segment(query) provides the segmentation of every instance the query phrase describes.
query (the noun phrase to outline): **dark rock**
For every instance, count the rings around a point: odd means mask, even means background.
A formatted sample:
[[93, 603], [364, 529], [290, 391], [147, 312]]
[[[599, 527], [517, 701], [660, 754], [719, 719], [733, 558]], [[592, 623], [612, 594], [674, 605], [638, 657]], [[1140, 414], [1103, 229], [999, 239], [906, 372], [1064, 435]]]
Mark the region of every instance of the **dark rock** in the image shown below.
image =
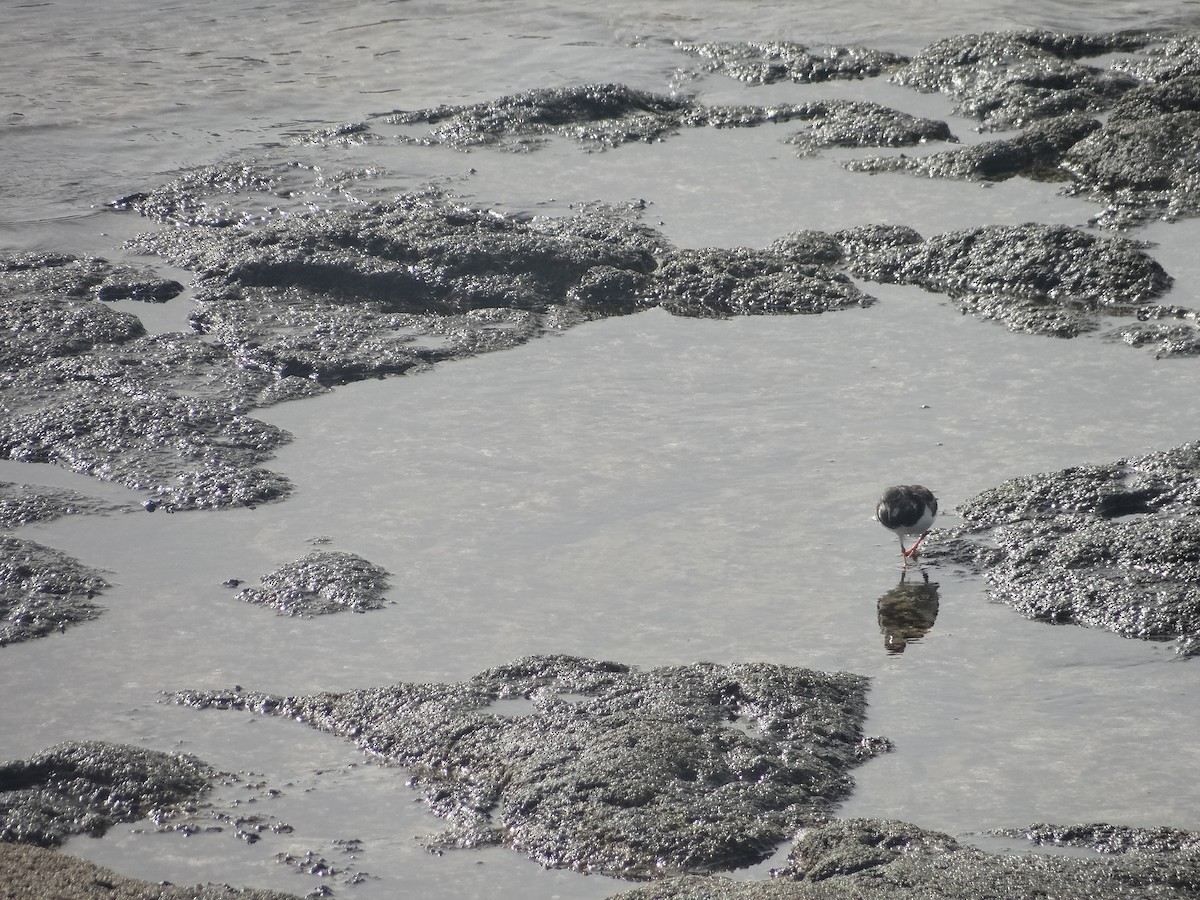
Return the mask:
[[1173, 219], [1200, 214], [1200, 162], [1194, 149], [1200, 138], [1200, 111], [1186, 110], [1157, 115], [1137, 113], [1113, 120], [1071, 148], [1063, 158], [1062, 165], [1076, 179], [1070, 193], [1109, 204], [1109, 208], [1100, 217], [1101, 224], [1118, 227], [1136, 224], [1150, 217]]
[[998, 181], [1020, 175], [1040, 180], [1066, 180], [1070, 176], [1058, 167], [1064, 154], [1072, 147], [1101, 126], [1097, 120], [1085, 115], [1071, 114], [1033, 123], [1017, 136], [919, 157], [897, 156], [852, 160], [844, 164], [848, 170], [874, 173], [888, 171], [906, 171], [933, 177], [988, 181]]
[[[1200, 883], [1200, 854], [1195, 833], [1179, 832], [1176, 840], [1148, 842], [1162, 850], [1093, 858], [1023, 854], [996, 855], [961, 845], [950, 836], [893, 820], [849, 819], [807, 832], [795, 841], [789, 861], [770, 881], [731, 881], [724, 878], [691, 876], [669, 880], [617, 895], [622, 900], [882, 900], [905, 900], [915, 897], [943, 900], [1001, 897], [1053, 897], [1062, 900], [1121, 900], [1134, 896], [1148, 900], [1184, 900], [1195, 896]], [[1155, 835], [1161, 829], [1122, 829], [1136, 845], [1142, 835]]]
[[1180, 653], [1200, 653], [1200, 451], [1200, 444], [1193, 443], [1135, 458], [1013, 479], [959, 505], [963, 526], [942, 534], [927, 555], [944, 557], [982, 572], [988, 580], [990, 596], [1037, 620], [1105, 628], [1123, 636], [1163, 641], [1181, 638]]
[[787, 121], [800, 120], [809, 123], [808, 128], [790, 137], [788, 142], [798, 147], [802, 154], [832, 147], [862, 147], [871, 146], [894, 147], [912, 146], [929, 141], [957, 141], [945, 122], [917, 117], [878, 104], [859, 101], [826, 100], [787, 108]]
[[950, 835], [923, 829], [905, 822], [887, 820], [849, 819], [838, 821], [803, 834], [793, 843], [786, 866], [772, 873], [774, 877], [799, 881], [819, 882], [837, 876], [847, 876], [913, 856], [931, 859], [962, 848]]
[[[34, 298], [47, 294], [75, 300], [115, 300], [129, 298], [163, 302], [177, 295], [183, 288], [176, 282], [164, 279], [148, 271], [113, 265], [104, 259], [57, 253], [0, 254], [0, 297]], [[6, 311], [4, 325], [19, 331], [24, 327], [42, 327], [37, 322], [21, 321], [29, 315], [26, 311]], [[133, 316], [103, 309], [103, 312], [92, 311], [88, 314], [107, 322], [129, 321], [141, 323]], [[137, 329], [136, 334], [99, 340], [122, 340], [145, 333]]]
[[660, 140], [682, 128], [713, 127], [746, 127], [799, 120], [813, 123], [792, 141], [805, 151], [834, 146], [906, 146], [929, 140], [954, 140], [946, 123], [911, 116], [874, 103], [830, 100], [796, 105], [756, 106], [706, 106], [682, 97], [654, 94], [615, 84], [596, 84], [565, 88], [533, 90], [484, 103], [392, 113], [387, 121], [400, 125], [427, 124], [435, 126], [420, 142], [431, 144], [446, 144], [463, 149], [485, 144], [530, 150], [550, 135], [566, 136], [596, 146], [614, 147], [624, 143]]
[[751, 84], [767, 84], [788, 80], [798, 83], [809, 83], [847, 79], [859, 79], [878, 76], [908, 61], [907, 57], [885, 51], [855, 46], [829, 46], [812, 53], [805, 45], [789, 41], [743, 42], [698, 42], [676, 41], [675, 48], [708, 61], [708, 69]]
[[251, 163], [232, 163], [223, 165], [205, 166], [187, 170], [167, 184], [150, 191], [132, 193], [113, 202], [112, 207], [121, 210], [134, 210], [147, 217], [163, 223], [203, 224], [214, 227], [227, 227], [246, 220], [248, 216], [240, 214], [221, 202], [210, 202], [209, 198], [214, 196], [272, 195], [281, 190], [279, 173]]
[[125, 508], [98, 499], [80, 494], [72, 490], [0, 481], [0, 528], [14, 528], [35, 522], [49, 521], [65, 515], [90, 514], [103, 514]]
[[924, 49], [892, 77], [898, 83], [927, 92], [942, 92], [957, 100], [960, 114], [979, 120], [983, 128], [1000, 130], [1021, 127], [1037, 120], [1072, 113], [1093, 113], [1107, 109], [1125, 92], [1137, 85], [1137, 80], [1124, 73], [1100, 70], [1077, 63], [1080, 58], [1123, 50], [1137, 50], [1150, 42], [1148, 36], [1128, 34], [1059, 34], [1042, 31], [971, 34], [943, 39]]
[[347, 611], [362, 612], [382, 608], [390, 574], [356, 554], [334, 551], [315, 551], [264, 576], [260, 588], [245, 588], [237, 595], [246, 601], [268, 605], [284, 614], [309, 616]]
[[183, 286], [176, 281], [162, 278], [142, 278], [133, 282], [127, 277], [115, 274], [106, 277], [97, 288], [97, 299], [104, 301], [112, 301], [127, 299], [159, 303], [168, 301], [182, 292]]
[[235, 900], [300, 900], [293, 895], [255, 889], [239, 889], [224, 885], [206, 885], [178, 886], [163, 882], [151, 882], [128, 878], [77, 857], [35, 846], [0, 842], [0, 870], [3, 874], [6, 900], [70, 900], [74, 898], [104, 898], [108, 900]]
[[1000, 294], [977, 294], [971, 293], [955, 297], [954, 302], [959, 310], [986, 320], [994, 320], [1006, 325], [1011, 331], [1048, 336], [1070, 338], [1099, 329], [1099, 324], [1093, 308], [1086, 302], [1069, 300], [1056, 301], [1046, 297], [1016, 297]]
[[[1189, 324], [1137, 323], [1110, 330], [1103, 335], [1110, 339], [1121, 341], [1135, 347], [1153, 346], [1156, 358], [1187, 357], [1200, 355], [1200, 330]], [[1186, 316], [1194, 321], [1196, 317], [1194, 313]]]
[[1134, 828], [1103, 823], [1071, 825], [1037, 824], [1025, 829], [1003, 829], [992, 832], [999, 835], [1023, 838], [1035, 844], [1084, 848], [1107, 854], [1144, 853], [1159, 854], [1200, 851], [1200, 833], [1166, 827]]
[[1111, 64], [1114, 70], [1129, 74], [1141, 81], [1156, 83], [1167, 82], [1177, 78], [1200, 75], [1200, 38], [1193, 34], [1166, 36], [1161, 41], [1146, 48], [1142, 55], [1117, 59]]
[[[1016, 331], [1069, 338], [1098, 328], [1103, 316], [1173, 317], [1180, 320], [1179, 329], [1196, 330], [1187, 321], [1195, 321], [1195, 311], [1157, 306], [1149, 302], [1165, 293], [1172, 284], [1171, 276], [1137, 244], [1123, 239], [1107, 239], [1067, 226], [1027, 224], [1016, 226], [986, 226], [947, 233], [923, 240], [912, 229], [871, 226], [835, 233], [842, 246], [845, 266], [856, 276], [885, 283], [918, 284], [928, 290], [948, 293], [962, 311], [1001, 321]], [[1183, 332], [1173, 335], [1171, 340], [1184, 341]]]
[[447, 106], [411, 111], [397, 111], [387, 116], [386, 121], [396, 125], [427, 124], [436, 126], [422, 142], [445, 144], [461, 148], [487, 144], [510, 144], [513, 137], [524, 139], [518, 146], [528, 146], [528, 139], [559, 134], [598, 144], [615, 145], [632, 141], [655, 140], [678, 126], [678, 116], [693, 105], [686, 99], [642, 91], [620, 84], [587, 84], [570, 87], [532, 90], [486, 102], [464, 106]]
[[89, 600], [109, 586], [99, 573], [60, 551], [26, 540], [0, 533], [0, 646], [43, 636], [97, 616], [101, 610]]
[[[524, 658], [459, 684], [408, 684], [344, 693], [285, 698], [253, 692], [184, 692], [173, 695], [176, 702], [201, 707], [237, 708], [292, 717], [351, 738], [362, 747], [410, 770], [433, 811], [454, 823], [439, 845], [475, 846], [503, 842], [545, 864], [636, 879], [737, 867], [759, 861], [799, 826], [821, 821], [851, 787], [849, 769], [889, 745], [862, 736], [866, 679], [769, 664], [676, 666], [642, 671], [616, 664], [562, 656]], [[511, 715], [502, 708], [513, 699], [521, 703]]]
[[843, 253], [842, 244], [834, 236], [822, 231], [810, 230], [804, 230], [790, 233], [770, 244], [767, 249], [771, 252], [784, 257], [793, 263], [804, 264], [834, 264], [841, 260]]
[[653, 276], [648, 295], [665, 309], [677, 315], [705, 317], [724, 317], [732, 315], [818, 313], [855, 306], [870, 306], [875, 300], [857, 289], [846, 276], [824, 265], [796, 262], [787, 254], [770, 250], [735, 248], [680, 251], [665, 260]]
[[231, 506], [276, 499], [290, 492], [290, 484], [282, 477], [257, 467], [278, 445], [291, 438], [285, 431], [230, 412], [223, 405], [212, 401], [168, 395], [144, 387], [142, 394], [131, 397], [84, 381], [62, 391], [57, 405], [39, 407], [0, 421], [0, 458], [29, 462], [54, 463], [78, 472], [150, 491], [180, 509]]
[[100, 835], [114, 825], [147, 817], [160, 808], [196, 799], [208, 790], [213, 772], [207, 765], [192, 757], [97, 741], [63, 743], [37, 753], [29, 759], [0, 763], [0, 841], [27, 843], [47, 847], [56, 846], [73, 834]]

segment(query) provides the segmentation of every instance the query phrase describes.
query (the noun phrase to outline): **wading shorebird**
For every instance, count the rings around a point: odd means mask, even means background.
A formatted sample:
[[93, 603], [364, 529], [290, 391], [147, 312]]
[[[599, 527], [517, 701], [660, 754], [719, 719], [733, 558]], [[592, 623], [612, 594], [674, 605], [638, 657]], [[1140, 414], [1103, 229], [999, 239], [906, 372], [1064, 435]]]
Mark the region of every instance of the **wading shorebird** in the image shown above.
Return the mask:
[[[876, 517], [882, 525], [895, 533], [899, 539], [904, 570], [908, 569], [909, 559], [916, 561], [920, 544], [928, 534], [937, 514], [938, 502], [930, 490], [920, 485], [897, 485], [886, 489], [876, 508]], [[912, 547], [905, 549], [904, 535], [920, 535]]]

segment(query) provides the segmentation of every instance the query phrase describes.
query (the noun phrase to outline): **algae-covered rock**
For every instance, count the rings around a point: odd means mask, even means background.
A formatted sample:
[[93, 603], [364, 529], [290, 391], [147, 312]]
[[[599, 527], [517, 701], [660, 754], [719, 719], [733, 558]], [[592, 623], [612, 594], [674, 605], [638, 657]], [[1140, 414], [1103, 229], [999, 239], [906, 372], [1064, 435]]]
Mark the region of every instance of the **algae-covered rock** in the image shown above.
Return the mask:
[[1031, 618], [1052, 623], [1104, 628], [1121, 635], [1159, 641], [1180, 639], [1180, 651], [1188, 655], [1200, 652], [1200, 444], [1192, 443], [1144, 456], [1013, 479], [971, 498], [958, 508], [964, 524], [938, 540], [928, 554], [963, 563], [985, 574], [990, 595]]
[[433, 811], [453, 823], [441, 846], [505, 843], [546, 865], [634, 878], [735, 868], [763, 859], [798, 826], [822, 821], [851, 788], [850, 769], [888, 745], [862, 736], [866, 683], [863, 677], [764, 664], [672, 666], [647, 670], [567, 656], [524, 658], [456, 684], [403, 684], [351, 692], [287, 698], [252, 692], [180, 692], [175, 701], [199, 707], [237, 708], [288, 716], [353, 739], [359, 746], [409, 770]]
[[261, 587], [244, 589], [237, 595], [246, 601], [270, 606], [287, 615], [311, 616], [345, 611], [362, 612], [382, 608], [385, 602], [384, 595], [388, 587], [388, 572], [356, 554], [337, 551], [315, 551], [294, 562], [288, 563], [261, 578]]
[[0, 763], [0, 841], [27, 843], [47, 847], [59, 845], [71, 834], [100, 835], [115, 824], [144, 818], [158, 809], [198, 798], [209, 789], [213, 771], [194, 757], [99, 741], [68, 742], [41, 751], [28, 759]]
[[97, 616], [101, 610], [91, 599], [109, 586], [99, 573], [62, 552], [40, 544], [9, 535], [0, 534], [0, 646], [43, 636]]

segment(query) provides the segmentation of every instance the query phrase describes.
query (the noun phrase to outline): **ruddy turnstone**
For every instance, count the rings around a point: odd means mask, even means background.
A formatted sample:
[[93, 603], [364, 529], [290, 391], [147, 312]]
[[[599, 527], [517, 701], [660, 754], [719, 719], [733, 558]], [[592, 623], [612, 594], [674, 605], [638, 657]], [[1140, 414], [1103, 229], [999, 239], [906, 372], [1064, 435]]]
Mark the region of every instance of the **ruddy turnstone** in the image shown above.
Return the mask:
[[[886, 489], [876, 508], [876, 517], [882, 525], [895, 533], [899, 539], [904, 569], [908, 568], [909, 560], [917, 560], [919, 546], [928, 534], [937, 514], [938, 502], [930, 490], [920, 485], [897, 485]], [[905, 549], [904, 535], [920, 535], [912, 547]]]

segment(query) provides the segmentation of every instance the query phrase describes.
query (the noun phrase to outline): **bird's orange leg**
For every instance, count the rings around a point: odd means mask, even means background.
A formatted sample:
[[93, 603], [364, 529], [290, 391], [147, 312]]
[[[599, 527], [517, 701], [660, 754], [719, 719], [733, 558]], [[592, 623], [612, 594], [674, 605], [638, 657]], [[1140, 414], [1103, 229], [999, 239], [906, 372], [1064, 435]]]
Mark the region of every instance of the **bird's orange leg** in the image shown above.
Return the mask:
[[921, 535], [911, 548], [905, 551], [905, 556], [915, 559], [917, 558], [917, 551], [922, 542], [923, 542], [930, 532], [927, 531]]

